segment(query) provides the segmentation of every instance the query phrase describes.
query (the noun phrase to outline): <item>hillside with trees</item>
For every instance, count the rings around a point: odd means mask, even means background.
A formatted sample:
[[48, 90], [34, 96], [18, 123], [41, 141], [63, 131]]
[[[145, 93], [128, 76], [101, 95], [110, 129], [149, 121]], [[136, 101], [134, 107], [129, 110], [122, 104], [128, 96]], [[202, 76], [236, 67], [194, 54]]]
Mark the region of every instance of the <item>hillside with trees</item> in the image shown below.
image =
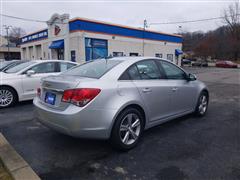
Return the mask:
[[190, 32], [182, 33], [184, 41], [183, 42], [183, 51], [189, 54], [193, 57], [198, 57], [204, 59], [211, 57], [211, 59], [223, 59], [236, 60], [240, 60], [240, 6], [238, 2], [229, 6], [224, 12], [224, 16], [223, 21], [226, 24], [214, 30], [205, 33], [200, 31], [196, 32]]

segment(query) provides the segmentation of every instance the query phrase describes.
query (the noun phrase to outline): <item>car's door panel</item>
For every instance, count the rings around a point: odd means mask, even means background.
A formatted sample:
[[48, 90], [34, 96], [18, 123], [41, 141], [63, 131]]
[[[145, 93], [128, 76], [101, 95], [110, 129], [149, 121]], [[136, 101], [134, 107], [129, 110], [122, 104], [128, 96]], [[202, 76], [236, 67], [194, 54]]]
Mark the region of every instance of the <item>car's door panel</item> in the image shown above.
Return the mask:
[[141, 81], [134, 81], [134, 83], [137, 87], [142, 98], [147, 108], [148, 112], [150, 116], [150, 121], [155, 121], [171, 115], [170, 102], [171, 91], [170, 88], [165, 81], [166, 80], [150, 80], [148, 81], [145, 80]]
[[171, 87], [172, 92], [170, 100], [171, 101], [171, 105], [172, 114], [174, 115], [183, 113], [191, 110], [195, 107], [194, 102], [195, 104], [195, 99], [191, 97], [195, 97], [197, 92], [196, 88], [192, 85], [195, 83], [187, 80], [186, 81], [186, 76], [185, 72], [181, 70], [181, 69], [169, 62], [164, 61], [160, 61], [159, 66], [160, 64], [165, 73], [168, 80], [168, 82], [167, 82]]
[[154, 60], [146, 60], [136, 63], [133, 67], [129, 69], [129, 73], [141, 96], [147, 108], [149, 116], [149, 120], [152, 122], [158, 120], [159, 120], [164, 117], [169, 116], [170, 110], [169, 102], [171, 93], [170, 88], [166, 82], [164, 81], [166, 81], [163, 76], [163, 75], [158, 68]]
[[197, 92], [195, 88], [190, 84], [192, 83], [185, 80], [168, 80], [172, 82], [171, 83], [175, 84], [174, 88], [172, 90], [171, 105], [174, 112], [175, 110], [175, 114], [183, 113], [186, 111], [188, 111], [194, 108], [194, 105], [195, 99], [191, 97], [195, 97], [196, 92]]

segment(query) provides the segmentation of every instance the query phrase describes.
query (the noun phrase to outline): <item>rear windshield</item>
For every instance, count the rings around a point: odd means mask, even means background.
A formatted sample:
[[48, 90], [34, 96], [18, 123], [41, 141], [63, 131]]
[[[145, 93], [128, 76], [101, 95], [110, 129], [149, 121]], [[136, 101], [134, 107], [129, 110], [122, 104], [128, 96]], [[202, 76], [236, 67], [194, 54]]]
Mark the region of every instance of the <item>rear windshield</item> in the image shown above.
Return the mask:
[[27, 62], [25, 62], [12, 67], [4, 71], [6, 73], [16, 73], [25, 68], [37, 62], [29, 61]]
[[110, 60], [100, 59], [102, 60], [97, 60], [86, 63], [82, 65], [76, 67], [61, 74], [65, 74], [68, 75], [84, 77], [100, 79], [99, 78], [102, 76], [108, 71], [121, 62], [122, 61], [116, 60]]

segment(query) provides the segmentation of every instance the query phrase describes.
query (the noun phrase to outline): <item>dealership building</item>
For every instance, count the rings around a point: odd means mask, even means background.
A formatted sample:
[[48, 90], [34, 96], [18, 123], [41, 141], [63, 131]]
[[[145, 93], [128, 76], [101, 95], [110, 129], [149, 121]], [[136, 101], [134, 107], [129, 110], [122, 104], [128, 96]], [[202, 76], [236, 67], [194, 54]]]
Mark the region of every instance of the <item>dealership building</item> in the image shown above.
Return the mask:
[[167, 59], [179, 65], [182, 52], [182, 38], [180, 35], [163, 33], [154, 31], [146, 30], [142, 28], [138, 28], [103, 22], [82, 18], [76, 18], [70, 19], [68, 14], [59, 15], [55, 13], [48, 22], [47, 20], [47, 28], [27, 35], [21, 38], [21, 59], [25, 59], [29, 60], [36, 59], [62, 59], [74, 61], [81, 63], [91, 60], [109, 56], [153, 56]]

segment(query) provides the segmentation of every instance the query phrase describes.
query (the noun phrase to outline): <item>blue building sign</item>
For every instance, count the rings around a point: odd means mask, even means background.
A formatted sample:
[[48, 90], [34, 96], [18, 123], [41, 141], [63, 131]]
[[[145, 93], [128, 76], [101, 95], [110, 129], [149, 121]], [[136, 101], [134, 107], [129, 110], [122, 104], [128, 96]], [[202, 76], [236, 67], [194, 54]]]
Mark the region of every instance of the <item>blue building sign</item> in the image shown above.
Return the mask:
[[21, 38], [21, 42], [22, 44], [25, 43], [29, 42], [43, 39], [48, 37], [48, 30], [46, 29], [41, 31], [25, 36]]
[[93, 22], [86, 20], [80, 19], [76, 19], [78, 20], [70, 21], [69, 24], [69, 28], [70, 32], [78, 31], [78, 30], [82, 31], [82, 30], [90, 32], [101, 33], [106, 34], [123, 36], [128, 37], [136, 38], [153, 40], [171, 42], [178, 43], [182, 43], [183, 40], [181, 36], [175, 35], [166, 34], [157, 32], [147, 31], [139, 30], [141, 29], [123, 27], [116, 25], [107, 24], [103, 23]]

